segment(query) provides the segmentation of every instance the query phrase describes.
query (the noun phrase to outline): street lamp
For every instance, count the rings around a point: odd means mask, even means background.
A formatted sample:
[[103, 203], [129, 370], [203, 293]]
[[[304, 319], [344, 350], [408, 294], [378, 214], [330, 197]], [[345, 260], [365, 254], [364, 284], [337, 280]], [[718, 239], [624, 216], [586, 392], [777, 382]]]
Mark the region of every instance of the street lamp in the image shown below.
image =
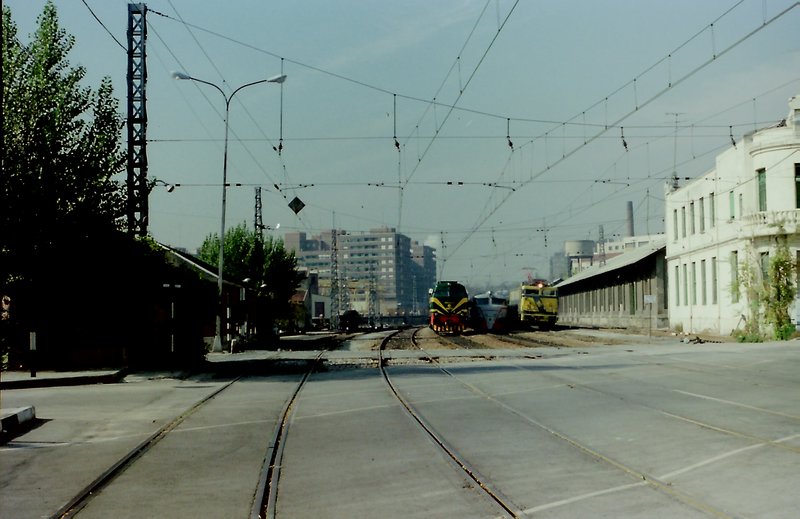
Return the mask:
[[221, 315], [225, 307], [223, 295], [224, 238], [226, 213], [227, 167], [230, 104], [233, 97], [242, 89], [262, 83], [282, 83], [286, 80], [287, 76], [283, 74], [245, 84], [237, 88], [228, 96], [220, 87], [213, 83], [193, 77], [183, 72], [173, 70], [171, 74], [174, 79], [181, 80], [189, 80], [211, 86], [221, 93], [225, 101], [225, 131], [224, 148], [222, 196], [221, 224], [218, 263], [218, 285], [219, 309], [216, 316], [215, 335], [212, 351], [218, 352], [222, 351], [221, 326], [222, 319]]

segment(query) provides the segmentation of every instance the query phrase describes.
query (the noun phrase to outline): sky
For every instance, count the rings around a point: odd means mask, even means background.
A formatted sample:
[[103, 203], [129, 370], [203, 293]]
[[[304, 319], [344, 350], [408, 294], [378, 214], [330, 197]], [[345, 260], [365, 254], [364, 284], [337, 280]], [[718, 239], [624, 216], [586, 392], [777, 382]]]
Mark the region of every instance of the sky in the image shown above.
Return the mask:
[[[800, 93], [800, 6], [793, 0], [676, 0], [665, 2], [630, 0], [441, 0], [386, 1], [154, 0], [147, 3], [147, 49], [148, 176], [178, 186], [170, 192], [157, 185], [150, 195], [150, 234], [160, 242], [194, 251], [210, 233], [220, 233], [225, 101], [215, 88], [196, 82], [174, 80], [172, 70], [218, 85], [228, 95], [242, 85], [284, 73], [284, 84], [264, 83], [244, 88], [230, 99], [226, 225], [255, 224], [255, 187], [262, 187], [262, 219], [275, 237], [298, 231], [313, 235], [335, 227], [353, 233], [387, 226], [438, 249], [438, 276], [483, 288], [549, 275], [549, 256], [563, 250], [564, 240], [598, 240], [601, 225], [607, 241], [625, 235], [626, 202], [633, 202], [636, 235], [664, 232], [664, 188], [671, 175], [692, 179], [714, 168], [714, 157], [755, 129], [772, 125], [788, 115], [787, 99]], [[121, 109], [125, 110], [128, 2], [117, 0], [55, 0], [62, 27], [76, 38], [69, 62], [87, 68], [85, 85], [96, 88], [103, 76], [111, 76]], [[44, 0], [6, 0], [24, 43], [33, 31]], [[297, 216], [286, 204], [297, 196], [307, 205]]]

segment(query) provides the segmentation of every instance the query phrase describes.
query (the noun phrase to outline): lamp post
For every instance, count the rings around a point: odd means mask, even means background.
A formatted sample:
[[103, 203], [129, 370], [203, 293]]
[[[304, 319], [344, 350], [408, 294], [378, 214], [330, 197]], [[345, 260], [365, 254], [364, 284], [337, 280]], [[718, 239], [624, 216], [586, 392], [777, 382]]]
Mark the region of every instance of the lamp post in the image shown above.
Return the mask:
[[218, 285], [219, 307], [216, 317], [215, 336], [212, 351], [222, 352], [221, 324], [223, 320], [221, 316], [225, 307], [223, 293], [224, 240], [226, 212], [227, 172], [227, 166], [230, 104], [233, 97], [240, 91], [248, 87], [263, 83], [283, 83], [288, 77], [284, 74], [244, 84], [235, 89], [229, 96], [217, 84], [193, 77], [183, 72], [173, 70], [172, 77], [178, 80], [189, 80], [211, 86], [221, 93], [225, 101], [225, 128], [223, 170], [222, 196], [221, 225], [218, 264]]

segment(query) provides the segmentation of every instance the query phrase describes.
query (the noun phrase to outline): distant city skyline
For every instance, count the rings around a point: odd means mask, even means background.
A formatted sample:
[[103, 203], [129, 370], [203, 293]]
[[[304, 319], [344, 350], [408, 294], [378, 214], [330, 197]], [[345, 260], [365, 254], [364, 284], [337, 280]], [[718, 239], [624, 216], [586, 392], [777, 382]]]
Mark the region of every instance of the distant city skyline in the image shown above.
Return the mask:
[[[153, 0], [148, 5], [148, 175], [177, 186], [171, 193], [157, 186], [150, 196], [150, 230], [155, 240], [194, 251], [208, 234], [219, 233], [224, 101], [213, 88], [172, 79], [169, 72], [179, 70], [214, 83], [228, 92], [245, 83], [284, 73], [285, 84], [253, 87], [238, 94], [230, 115], [228, 225], [253, 224], [254, 187], [262, 186], [264, 224], [284, 232], [318, 233], [332, 227], [358, 232], [385, 225], [436, 249], [445, 277], [474, 286], [522, 281], [535, 269], [546, 274], [552, 253], [563, 251], [564, 240], [597, 239], [600, 224], [608, 237], [625, 234], [627, 201], [632, 201], [637, 235], [664, 231], [664, 186], [675, 175], [680, 179], [695, 178], [714, 168], [714, 157], [756, 129], [774, 124], [785, 116], [787, 98], [800, 93], [800, 9], [793, 0], [635, 2], [578, 0], [554, 3], [499, 1], [407, 2], [402, 7], [382, 2], [294, 2]], [[87, 68], [86, 86], [96, 88], [102, 76], [111, 76], [122, 111], [125, 107], [127, 1], [55, 1], [62, 28], [77, 39], [69, 62]], [[25, 43], [45, 0], [6, 0]], [[287, 205], [296, 195], [307, 205], [296, 215]]]

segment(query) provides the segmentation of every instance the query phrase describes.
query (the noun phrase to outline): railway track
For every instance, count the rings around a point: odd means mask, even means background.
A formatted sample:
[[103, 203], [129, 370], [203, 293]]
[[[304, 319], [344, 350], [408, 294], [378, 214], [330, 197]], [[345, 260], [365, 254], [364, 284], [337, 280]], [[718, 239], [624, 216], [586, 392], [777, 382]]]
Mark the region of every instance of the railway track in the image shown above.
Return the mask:
[[[678, 501], [691, 508], [709, 516], [718, 518], [733, 519], [731, 515], [707, 502], [689, 493], [681, 491], [665, 480], [674, 474], [668, 474], [659, 478], [624, 463], [593, 448], [502, 402], [493, 396], [463, 380], [438, 362], [435, 357], [421, 347], [416, 340], [417, 328], [408, 340], [426, 354], [426, 360], [437, 367], [441, 372], [457, 381], [470, 391], [496, 404], [535, 427], [542, 429], [548, 433], [601, 463], [607, 464], [639, 481], [631, 486], [647, 486]], [[696, 420], [640, 404], [636, 404], [664, 414], [672, 418], [690, 423], [702, 428], [753, 441], [758, 445], [765, 445], [797, 453], [800, 449], [783, 443], [800, 435], [793, 436], [776, 441], [737, 431], [729, 430]], [[426, 423], [403, 398], [393, 385], [381, 362], [381, 370], [393, 392], [412, 416], [445, 451], [469, 474], [474, 469], [453, 450], [448, 448], [445, 440], [437, 435], [431, 426]], [[503, 496], [500, 490], [488, 485], [476, 470], [473, 480], [482, 488], [512, 517], [524, 517], [542, 510], [538, 509], [522, 510], [514, 506], [509, 498]], [[573, 385], [569, 386], [598, 392], [614, 398], [623, 398], [619, 395], [608, 393], [598, 389]], [[465, 337], [447, 337], [447, 341], [457, 344], [465, 342], [475, 344]]]
[[[50, 515], [50, 519], [66, 519], [80, 516], [80, 512], [100, 493], [140, 460], [147, 456], [150, 451], [183, 423], [206, 405], [246, 377], [236, 377], [215, 390], [176, 416], [122, 456], [92, 481], [78, 492], [54, 513]], [[317, 367], [324, 352], [320, 352], [313, 361], [307, 362], [308, 366], [293, 389], [284, 405], [265, 451], [264, 460], [251, 506], [250, 519], [257, 519], [269, 517], [274, 518], [277, 485], [280, 475], [280, 467], [287, 430], [287, 425], [290, 419], [297, 399], [309, 377]]]
[[222, 386], [180, 414], [160, 428], [146, 439], [128, 452], [80, 491], [57, 511], [50, 519], [64, 519], [73, 517], [85, 507], [93, 497], [129, 468], [135, 461], [143, 456], [177, 427], [204, 405], [237, 382], [239, 377]]
[[[380, 344], [379, 369], [390, 390], [402, 405], [409, 415], [447, 456], [456, 468], [462, 471], [469, 481], [473, 483], [474, 487], [482, 492], [501, 509], [507, 517], [520, 517], [520, 512], [518, 508], [509, 498], [505, 496], [492, 484], [490, 480], [480, 473], [476, 468], [471, 466], [454, 448], [447, 443], [446, 439], [440, 436], [433, 428], [400, 393], [393, 383], [386, 369], [386, 360], [383, 355], [385, 347], [391, 336], [387, 336]], [[419, 328], [412, 330], [408, 340], [415, 342], [414, 338]], [[436, 363], [429, 355], [430, 362]]]
[[[537, 412], [524, 406], [516, 406], [501, 397], [483, 390], [455, 367], [439, 363], [435, 352], [427, 351], [422, 344], [427, 339], [418, 337], [419, 329], [409, 329], [388, 335], [379, 343], [377, 363], [380, 375], [405, 412], [451, 464], [454, 470], [463, 475], [471, 488], [485, 497], [486, 502], [497, 509], [497, 517], [528, 517], [560, 505], [560, 501], [531, 503], [526, 507], [518, 505], [526, 500], [503, 476], [486, 464], [488, 458], [468, 448], [457, 431], [450, 430], [433, 415], [423, 416], [397, 386], [405, 380], [394, 381], [388, 369], [391, 360], [385, 353], [391, 342], [400, 347], [407, 343], [425, 354], [418, 358], [431, 364], [457, 384], [478, 397], [499, 425], [504, 423], [504, 415], [524, 432], [528, 426], [537, 429], [539, 437], [555, 444], [561, 443], [563, 450], [574, 450], [598, 464], [628, 477], [630, 483], [586, 494], [586, 498], [636, 488], [647, 488], [704, 515], [721, 518], [731, 517], [730, 513], [689, 488], [682, 488], [675, 480], [684, 473], [717, 460], [719, 455], [682, 467], [671, 467], [662, 474], [654, 474], [643, 468], [640, 461], [597, 445], [579, 433], [561, 430], [549, 420], [536, 416]], [[536, 376], [546, 378], [571, 390], [585, 392], [584, 400], [591, 394], [609, 401], [624, 402], [627, 408], [639, 408], [644, 416], [655, 415], [747, 442], [746, 446], [731, 452], [749, 452], [755, 449], [770, 449], [790, 455], [800, 454], [797, 443], [798, 434], [769, 438], [758, 430], [698, 415], [689, 411], [684, 413], [649, 399], [646, 394], [630, 393], [594, 383], [584, 383], [570, 371], [536, 370]], [[299, 380], [292, 379], [271, 408], [272, 437], [267, 440], [262, 469], [255, 490], [249, 515], [251, 519], [276, 518], [276, 503], [287, 434], [298, 399], [321, 359], [321, 352], [307, 367]], [[236, 378], [226, 383], [181, 413], [123, 456], [51, 517], [74, 517], [97, 495], [200, 409], [235, 385], [242, 378]], [[748, 406], [748, 410], [793, 423], [800, 423], [800, 415]], [[467, 337], [443, 338], [454, 344], [466, 344], [465, 350], [482, 347]], [[515, 362], [508, 364], [520, 370], [535, 369], [528, 364]], [[667, 384], [650, 381], [667, 392], [676, 390]], [[96, 504], [85, 512], [92, 516]], [[253, 473], [259, 460], [254, 455]], [[275, 413], [284, 401], [280, 415]], [[255, 448], [264, 448], [259, 440]], [[680, 362], [674, 368], [685, 368]], [[688, 397], [703, 397], [686, 393]]]
[[250, 516], [251, 519], [274, 519], [276, 515], [277, 492], [286, 437], [288, 432], [288, 424], [291, 418], [298, 397], [308, 379], [315, 369], [324, 352], [319, 352], [308, 371], [304, 374], [285, 404], [272, 437], [256, 491]]

